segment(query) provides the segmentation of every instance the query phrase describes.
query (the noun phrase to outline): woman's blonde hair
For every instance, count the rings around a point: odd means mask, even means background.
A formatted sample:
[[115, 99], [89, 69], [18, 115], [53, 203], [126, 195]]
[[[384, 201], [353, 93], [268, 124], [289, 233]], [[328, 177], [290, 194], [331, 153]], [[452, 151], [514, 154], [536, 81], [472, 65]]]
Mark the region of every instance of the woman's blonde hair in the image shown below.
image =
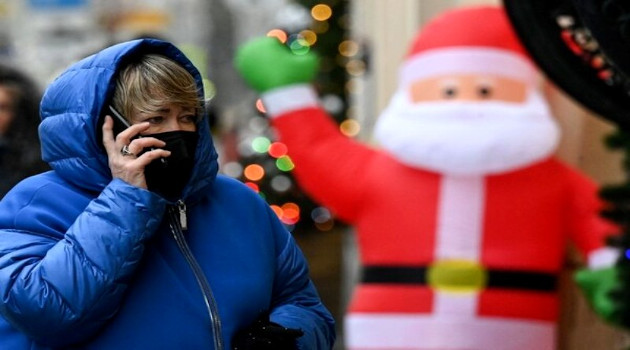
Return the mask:
[[143, 56], [138, 60], [128, 64], [122, 69], [118, 77], [112, 101], [113, 106], [129, 120], [132, 115], [139, 113], [153, 113], [163, 108], [165, 104], [171, 103], [187, 108], [194, 109], [199, 119], [203, 114], [203, 100], [200, 96], [197, 85], [192, 75], [183, 67], [169, 58], [156, 54], [148, 54]]

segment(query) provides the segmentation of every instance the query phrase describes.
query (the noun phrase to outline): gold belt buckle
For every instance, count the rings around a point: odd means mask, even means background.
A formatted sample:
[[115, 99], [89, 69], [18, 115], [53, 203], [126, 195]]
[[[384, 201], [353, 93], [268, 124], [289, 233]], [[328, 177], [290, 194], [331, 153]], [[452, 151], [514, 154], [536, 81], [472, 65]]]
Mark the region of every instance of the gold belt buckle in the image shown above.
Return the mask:
[[467, 293], [478, 292], [484, 289], [487, 284], [488, 276], [487, 270], [480, 264], [475, 261], [459, 259], [448, 259], [434, 262], [427, 270], [427, 281], [428, 285], [437, 290], [445, 292], [458, 293]]

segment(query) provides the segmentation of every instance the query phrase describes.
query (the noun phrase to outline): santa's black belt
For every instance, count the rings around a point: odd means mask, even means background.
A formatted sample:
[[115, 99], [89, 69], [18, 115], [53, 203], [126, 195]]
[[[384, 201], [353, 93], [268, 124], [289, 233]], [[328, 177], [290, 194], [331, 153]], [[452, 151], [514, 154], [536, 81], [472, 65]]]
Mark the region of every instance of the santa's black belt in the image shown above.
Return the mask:
[[420, 266], [363, 266], [361, 282], [366, 283], [395, 284], [412, 285], [416, 284], [423, 285], [430, 285], [439, 289], [447, 289], [480, 290], [486, 288], [497, 288], [542, 291], [552, 292], [557, 289], [557, 278], [554, 274], [548, 273], [529, 271], [497, 270], [481, 268], [476, 265], [471, 268], [460, 269], [455, 274], [451, 273], [452, 276], [443, 276], [444, 267], [437, 267], [437, 271], [442, 269], [442, 276], [437, 272], [435, 265], [430, 267]]

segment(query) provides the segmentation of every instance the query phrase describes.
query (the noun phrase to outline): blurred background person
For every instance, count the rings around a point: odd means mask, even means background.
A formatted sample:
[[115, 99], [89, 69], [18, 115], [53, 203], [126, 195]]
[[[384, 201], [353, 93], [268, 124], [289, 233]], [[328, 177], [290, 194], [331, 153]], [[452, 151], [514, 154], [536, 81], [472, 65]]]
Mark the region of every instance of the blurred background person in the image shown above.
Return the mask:
[[0, 194], [1, 199], [9, 189], [22, 179], [28, 176], [33, 175], [49, 168], [41, 159], [40, 146], [37, 130], [39, 122], [39, 103], [41, 95], [38, 87], [26, 74], [7, 64], [0, 64]]

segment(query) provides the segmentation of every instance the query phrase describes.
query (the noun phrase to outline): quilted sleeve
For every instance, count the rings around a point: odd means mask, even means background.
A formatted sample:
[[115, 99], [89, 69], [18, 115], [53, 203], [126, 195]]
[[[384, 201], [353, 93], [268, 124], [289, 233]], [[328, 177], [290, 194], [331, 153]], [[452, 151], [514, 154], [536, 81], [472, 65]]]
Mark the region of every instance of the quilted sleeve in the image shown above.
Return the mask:
[[63, 347], [90, 338], [117, 310], [117, 306], [127, 286], [129, 278], [142, 256], [145, 241], [156, 229], [160, 222], [165, 206], [164, 201], [150, 192], [133, 187], [115, 178], [99, 196], [85, 203], [85, 207], [77, 209], [71, 193], [67, 188], [54, 184], [45, 185], [30, 193], [10, 199], [3, 200], [0, 211], [0, 312], [11, 324], [41, 344], [54, 347]]

